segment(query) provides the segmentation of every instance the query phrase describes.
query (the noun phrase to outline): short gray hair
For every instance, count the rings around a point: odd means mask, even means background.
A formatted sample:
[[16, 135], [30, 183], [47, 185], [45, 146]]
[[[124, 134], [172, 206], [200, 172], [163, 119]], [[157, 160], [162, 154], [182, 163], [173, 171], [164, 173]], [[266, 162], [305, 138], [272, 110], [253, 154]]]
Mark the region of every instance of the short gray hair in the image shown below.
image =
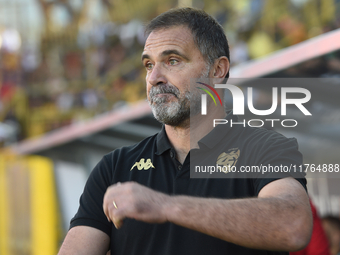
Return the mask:
[[[195, 43], [205, 60], [211, 65], [215, 62], [215, 60], [222, 56], [226, 56], [230, 63], [230, 57], [228, 41], [221, 25], [211, 16], [202, 10], [191, 8], [175, 8], [163, 13], [152, 20], [150, 22], [145, 29], [145, 33], [147, 36], [153, 31], [161, 29], [164, 29], [176, 26], [187, 26], [191, 30]], [[225, 78], [229, 78], [229, 70], [225, 77]]]

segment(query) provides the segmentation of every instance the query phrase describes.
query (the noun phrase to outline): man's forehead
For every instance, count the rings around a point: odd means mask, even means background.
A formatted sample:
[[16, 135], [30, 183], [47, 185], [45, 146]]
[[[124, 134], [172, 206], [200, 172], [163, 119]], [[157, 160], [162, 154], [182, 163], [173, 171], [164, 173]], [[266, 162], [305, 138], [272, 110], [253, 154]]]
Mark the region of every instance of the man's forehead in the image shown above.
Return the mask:
[[163, 48], [168, 46], [173, 48], [173, 47], [185, 50], [185, 48], [193, 46], [194, 42], [193, 37], [191, 32], [188, 27], [182, 26], [175, 26], [177, 27], [164, 28], [155, 30], [151, 32], [146, 41], [144, 48], [144, 52], [147, 52], [155, 50], [159, 48]]

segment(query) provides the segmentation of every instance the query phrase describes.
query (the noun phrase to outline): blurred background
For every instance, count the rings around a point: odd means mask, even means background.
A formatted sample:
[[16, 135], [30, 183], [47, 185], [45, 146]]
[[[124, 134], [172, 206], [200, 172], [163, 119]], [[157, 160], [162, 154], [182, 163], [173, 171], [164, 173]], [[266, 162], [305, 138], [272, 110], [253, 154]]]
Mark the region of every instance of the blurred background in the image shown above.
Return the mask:
[[[145, 71], [140, 59], [145, 39], [143, 28], [145, 23], [164, 11], [177, 6], [190, 6], [203, 9], [215, 17], [225, 30], [231, 48], [231, 77], [242, 78], [276, 77], [295, 78], [301, 77], [328, 78], [334, 81], [328, 94], [323, 90], [315, 91], [314, 111], [319, 115], [318, 121], [325, 124], [302, 130], [297, 130], [286, 134], [298, 138], [306, 163], [339, 163], [340, 145], [339, 83], [340, 69], [340, 0], [239, 0], [235, 1], [217, 0], [123, 0], [0, 0], [0, 209], [0, 254], [55, 254], [68, 229], [69, 220], [76, 212], [79, 198], [88, 175], [103, 155], [118, 147], [129, 145], [157, 132], [161, 126], [153, 118], [145, 99]], [[329, 215], [340, 216], [339, 179], [311, 179], [308, 184], [311, 197], [321, 216]]]

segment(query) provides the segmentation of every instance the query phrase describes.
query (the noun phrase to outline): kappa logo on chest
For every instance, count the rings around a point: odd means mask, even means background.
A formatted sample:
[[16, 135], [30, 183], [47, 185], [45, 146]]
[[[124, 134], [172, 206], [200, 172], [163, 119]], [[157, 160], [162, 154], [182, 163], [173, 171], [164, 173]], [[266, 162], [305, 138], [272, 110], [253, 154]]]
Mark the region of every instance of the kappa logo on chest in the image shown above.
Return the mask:
[[135, 162], [135, 163], [130, 170], [131, 172], [136, 166], [138, 170], [147, 170], [151, 168], [155, 168], [152, 163], [150, 158], [146, 160], [146, 163], [144, 158], [141, 158], [139, 162]]

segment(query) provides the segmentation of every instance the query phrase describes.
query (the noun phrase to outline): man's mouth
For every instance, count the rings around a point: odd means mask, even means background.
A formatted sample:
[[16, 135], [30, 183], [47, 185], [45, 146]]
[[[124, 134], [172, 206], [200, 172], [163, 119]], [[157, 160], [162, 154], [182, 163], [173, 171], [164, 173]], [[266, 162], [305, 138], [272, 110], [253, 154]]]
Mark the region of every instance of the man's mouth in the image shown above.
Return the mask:
[[175, 94], [169, 92], [165, 92], [163, 93], [159, 93], [154, 96], [167, 96], [171, 95], [177, 97]]
[[173, 101], [173, 98], [171, 97], [177, 98], [177, 97], [174, 93], [168, 92], [161, 92], [163, 93], [158, 93], [153, 95], [151, 98], [151, 102], [152, 104], [155, 103], [169, 103]]
[[170, 95], [174, 95], [177, 99], [179, 93], [177, 92], [179, 92], [174, 86], [164, 85], [159, 85], [161, 86], [154, 87], [151, 89], [150, 94], [151, 97], [154, 96]]

